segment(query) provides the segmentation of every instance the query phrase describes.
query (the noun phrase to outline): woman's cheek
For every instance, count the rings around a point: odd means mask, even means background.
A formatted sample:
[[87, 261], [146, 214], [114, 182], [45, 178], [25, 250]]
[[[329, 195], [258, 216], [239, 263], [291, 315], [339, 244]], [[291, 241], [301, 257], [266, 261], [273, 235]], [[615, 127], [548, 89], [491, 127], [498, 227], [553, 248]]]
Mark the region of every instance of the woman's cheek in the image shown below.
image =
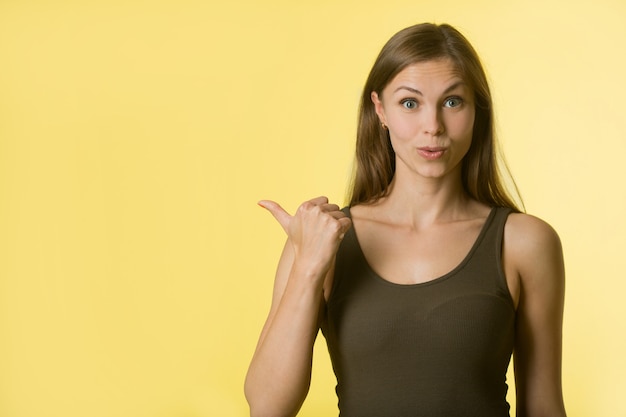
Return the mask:
[[416, 124], [402, 119], [394, 120], [394, 127], [393, 131], [394, 131], [396, 137], [400, 140], [408, 140], [415, 136], [415, 132], [417, 128]]

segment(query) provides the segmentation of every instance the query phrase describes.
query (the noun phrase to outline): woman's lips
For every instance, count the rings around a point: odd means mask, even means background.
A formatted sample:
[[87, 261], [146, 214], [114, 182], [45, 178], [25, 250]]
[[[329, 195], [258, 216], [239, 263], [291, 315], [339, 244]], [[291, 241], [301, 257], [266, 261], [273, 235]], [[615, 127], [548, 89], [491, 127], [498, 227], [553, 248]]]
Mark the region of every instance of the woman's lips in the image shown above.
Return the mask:
[[425, 159], [430, 160], [435, 160], [439, 158], [445, 153], [446, 149], [447, 148], [439, 147], [419, 147], [421, 148], [417, 148], [418, 154]]

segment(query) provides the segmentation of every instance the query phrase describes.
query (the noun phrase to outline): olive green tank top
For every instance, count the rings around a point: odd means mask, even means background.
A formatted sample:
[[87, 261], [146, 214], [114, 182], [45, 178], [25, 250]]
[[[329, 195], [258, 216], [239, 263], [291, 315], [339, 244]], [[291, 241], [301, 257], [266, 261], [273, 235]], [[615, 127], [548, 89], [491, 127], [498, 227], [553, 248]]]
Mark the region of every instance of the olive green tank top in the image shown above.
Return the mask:
[[334, 281], [321, 327], [326, 340], [337, 381], [336, 392], [341, 417], [498, 417], [509, 416], [509, 405], [506, 400], [506, 374], [512, 352], [514, 339], [515, 311], [501, 263], [501, 255], [504, 225], [511, 209], [493, 208], [465, 260], [446, 275], [421, 284], [409, 285], [394, 284], [378, 276], [368, 265], [353, 228], [347, 233], [337, 253]]

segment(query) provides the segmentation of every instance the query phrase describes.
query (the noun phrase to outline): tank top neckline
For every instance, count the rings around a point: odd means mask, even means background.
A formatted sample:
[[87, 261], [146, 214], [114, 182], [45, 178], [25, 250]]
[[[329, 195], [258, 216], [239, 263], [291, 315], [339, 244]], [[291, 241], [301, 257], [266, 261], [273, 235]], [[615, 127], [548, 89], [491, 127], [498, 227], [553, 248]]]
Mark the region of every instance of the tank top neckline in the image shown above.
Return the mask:
[[[497, 211], [497, 207], [492, 207], [479, 233], [467, 254], [455, 267], [445, 274], [423, 282], [411, 284], [401, 284], [390, 281], [381, 276], [372, 268], [363, 251], [358, 238], [354, 224], [351, 228], [349, 233], [353, 235], [358, 254], [366, 268], [368, 273], [378, 281], [385, 285], [400, 288], [413, 288], [424, 287], [437, 284], [451, 278], [464, 268], [469, 262], [480, 245], [486, 234], [494, 218]], [[352, 219], [350, 207], [346, 207], [348, 217]]]

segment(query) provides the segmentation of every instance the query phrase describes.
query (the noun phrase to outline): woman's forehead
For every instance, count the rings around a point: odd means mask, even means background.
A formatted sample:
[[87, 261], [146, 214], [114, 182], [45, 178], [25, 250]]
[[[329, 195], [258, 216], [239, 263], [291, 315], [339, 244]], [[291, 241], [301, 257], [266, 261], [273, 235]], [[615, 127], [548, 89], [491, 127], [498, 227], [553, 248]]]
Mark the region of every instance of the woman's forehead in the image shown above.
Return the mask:
[[442, 84], [461, 84], [465, 85], [466, 81], [458, 67], [449, 59], [440, 59], [414, 63], [408, 65], [396, 74], [388, 84], [386, 90], [390, 87], [394, 88], [399, 84], [409, 83], [410, 84], [424, 84], [424, 88], [433, 83]]

